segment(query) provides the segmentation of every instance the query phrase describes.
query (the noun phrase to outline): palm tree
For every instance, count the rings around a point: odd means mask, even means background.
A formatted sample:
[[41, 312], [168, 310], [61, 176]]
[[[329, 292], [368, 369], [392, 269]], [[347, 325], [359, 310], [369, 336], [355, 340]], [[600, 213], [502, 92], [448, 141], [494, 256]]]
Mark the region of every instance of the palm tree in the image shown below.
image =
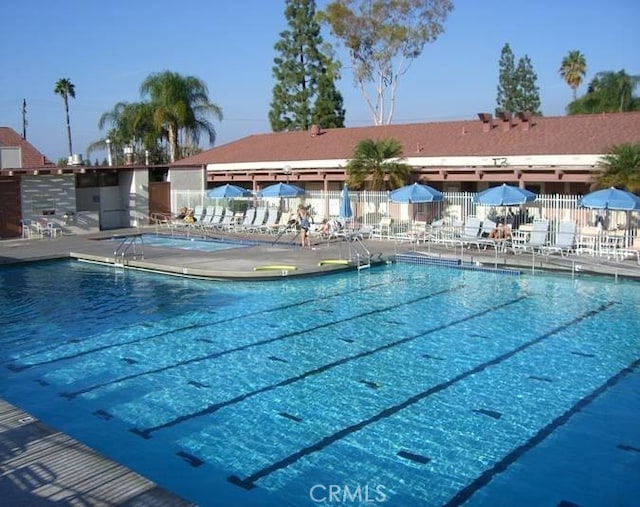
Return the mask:
[[594, 185], [594, 189], [601, 188], [615, 187], [624, 189], [634, 193], [640, 192], [640, 143], [626, 143], [620, 145], [612, 146], [600, 162], [600, 171], [596, 176]]
[[73, 155], [71, 133], [68, 102], [68, 97], [75, 98], [75, 87], [71, 81], [67, 78], [61, 78], [56, 83], [54, 92], [63, 98], [65, 110], [68, 141], [69, 156]]
[[559, 72], [561, 76], [570, 87], [572, 90], [572, 100], [575, 101], [577, 97], [577, 90], [586, 74], [587, 68], [585, 57], [579, 50], [573, 50], [568, 53], [568, 55], [563, 58]]
[[364, 139], [356, 145], [353, 158], [347, 164], [348, 182], [349, 188], [360, 189], [367, 187], [371, 190], [388, 190], [399, 187], [405, 184], [410, 173], [410, 166], [402, 161], [402, 146], [396, 139], [386, 139], [378, 141], [370, 139]]
[[210, 102], [208, 96], [208, 90], [204, 82], [197, 78], [190, 76], [184, 77], [177, 73], [169, 71], [149, 75], [141, 84], [140, 91], [142, 96], [149, 95], [150, 99], [150, 105], [153, 111], [153, 122], [157, 131], [166, 131], [169, 148], [170, 161], [174, 162], [180, 154], [180, 136], [190, 139], [196, 145], [199, 141], [200, 132], [208, 133], [210, 145], [214, 143], [216, 134], [213, 125], [206, 119], [206, 115], [213, 115], [217, 120], [222, 120], [222, 111], [220, 107]]
[[111, 127], [107, 137], [94, 142], [88, 147], [88, 153], [106, 149], [106, 138], [110, 140], [117, 161], [123, 158], [123, 150], [125, 146], [131, 146], [136, 154], [146, 151], [153, 155], [153, 163], [160, 163], [167, 162], [161, 155], [161, 142], [166, 136], [166, 131], [158, 130], [154, 124], [153, 115], [154, 111], [150, 103], [142, 102], [134, 103], [120, 102], [115, 105], [113, 109], [102, 114], [98, 122], [99, 129], [103, 130], [107, 125]]

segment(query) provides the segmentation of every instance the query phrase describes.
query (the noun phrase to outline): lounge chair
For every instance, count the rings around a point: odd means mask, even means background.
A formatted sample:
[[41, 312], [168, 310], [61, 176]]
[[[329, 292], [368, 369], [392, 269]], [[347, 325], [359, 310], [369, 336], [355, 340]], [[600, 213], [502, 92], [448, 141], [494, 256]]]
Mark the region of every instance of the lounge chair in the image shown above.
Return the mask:
[[201, 222], [205, 215], [205, 213], [204, 206], [200, 205], [196, 205], [194, 208], [193, 216], [196, 222], [197, 223]]
[[211, 226], [215, 211], [215, 207], [213, 206], [207, 206], [205, 212], [200, 221], [199, 226], [205, 228]]
[[626, 259], [635, 257], [640, 265], [640, 238], [636, 237], [633, 242], [633, 244], [627, 247], [620, 248], [617, 253], [617, 257], [620, 261], [624, 261]]
[[279, 215], [279, 210], [276, 208], [272, 208], [266, 210], [266, 219], [262, 225], [255, 225], [254, 232], [265, 233], [270, 233], [276, 225]]
[[474, 245], [480, 249], [481, 231], [482, 222], [478, 217], [472, 216], [468, 216], [463, 228], [462, 233], [458, 238], [455, 238], [455, 242], [468, 247]]
[[213, 224], [213, 229], [220, 230], [224, 230], [228, 231], [233, 227], [234, 223], [235, 214], [231, 209], [227, 208], [223, 208], [222, 213], [221, 219], [214, 225]]
[[535, 220], [531, 225], [531, 230], [528, 234], [528, 237], [514, 234], [512, 241], [512, 250], [514, 254], [529, 251], [534, 252], [541, 249], [546, 244], [549, 228], [549, 224], [548, 220]]
[[558, 230], [556, 234], [555, 239], [552, 244], [540, 246], [540, 250], [546, 254], [555, 253], [559, 253], [563, 256], [572, 252], [575, 251], [576, 239], [576, 233], [577, 227], [575, 221], [561, 221], [558, 225]]
[[256, 216], [257, 210], [255, 207], [250, 207], [245, 213], [243, 221], [239, 224], [233, 225], [230, 228], [231, 231], [236, 232], [242, 232], [247, 230], [252, 227], [254, 220]]
[[259, 228], [264, 224], [267, 217], [268, 208], [263, 206], [258, 208], [257, 208], [253, 222], [247, 227], [245, 229], [246, 232], [259, 232]]

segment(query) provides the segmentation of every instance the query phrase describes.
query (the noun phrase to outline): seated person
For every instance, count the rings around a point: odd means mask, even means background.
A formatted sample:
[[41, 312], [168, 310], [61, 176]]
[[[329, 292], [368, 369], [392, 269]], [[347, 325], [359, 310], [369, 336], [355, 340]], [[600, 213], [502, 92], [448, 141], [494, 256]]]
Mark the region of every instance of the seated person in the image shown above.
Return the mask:
[[509, 239], [512, 237], [511, 232], [511, 228], [507, 225], [503, 223], [499, 223], [489, 234], [488, 238], [493, 239]]
[[325, 236], [329, 236], [337, 232], [341, 229], [341, 224], [337, 220], [333, 219], [324, 220], [322, 224], [318, 227], [317, 231], [321, 234]]
[[184, 207], [180, 208], [177, 216], [175, 217], [180, 220], [184, 220], [186, 217], [189, 211], [187, 207]]
[[183, 219], [185, 223], [193, 223], [197, 220], [196, 219], [194, 215], [194, 210], [192, 209], [188, 209]]

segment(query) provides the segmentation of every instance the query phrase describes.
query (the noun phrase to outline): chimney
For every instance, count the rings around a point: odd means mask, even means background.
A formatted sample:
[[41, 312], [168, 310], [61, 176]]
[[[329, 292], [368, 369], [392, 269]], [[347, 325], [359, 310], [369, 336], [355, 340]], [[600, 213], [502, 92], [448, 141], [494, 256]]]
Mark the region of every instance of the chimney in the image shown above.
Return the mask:
[[518, 117], [521, 121], [521, 130], [524, 131], [528, 131], [531, 125], [531, 119], [533, 115], [531, 111], [525, 111], [521, 112], [516, 113]]
[[493, 124], [492, 115], [489, 113], [478, 113], [478, 118], [482, 121], [483, 125], [483, 132], [488, 132], [492, 130]]
[[501, 119], [502, 121], [502, 125], [503, 131], [509, 131], [511, 126], [512, 114], [511, 112], [507, 111], [500, 111], [496, 113], [497, 117]]
[[321, 134], [320, 127], [316, 124], [312, 124], [310, 127], [310, 133], [312, 137], [314, 137]]

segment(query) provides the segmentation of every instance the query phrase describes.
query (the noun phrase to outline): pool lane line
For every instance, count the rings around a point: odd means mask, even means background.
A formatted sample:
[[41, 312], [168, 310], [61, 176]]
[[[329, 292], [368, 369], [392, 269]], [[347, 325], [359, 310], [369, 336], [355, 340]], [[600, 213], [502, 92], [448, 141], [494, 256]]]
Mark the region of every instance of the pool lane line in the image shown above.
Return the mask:
[[366, 419], [338, 431], [321, 439], [315, 443], [303, 448], [276, 462], [255, 472], [243, 479], [233, 474], [226, 479], [231, 483], [248, 490], [255, 488], [255, 482], [277, 471], [285, 468], [310, 454], [320, 451], [337, 441], [381, 420], [392, 416], [404, 409], [417, 403], [473, 375], [481, 372], [488, 368], [499, 364], [534, 345], [558, 333], [567, 329], [584, 320], [608, 309], [613, 303], [607, 303], [589, 311], [517, 347], [490, 360], [480, 364], [469, 370], [465, 371], [446, 381], [431, 387], [426, 390], [416, 394], [397, 404], [389, 407]]
[[378, 313], [395, 309], [405, 305], [412, 304], [455, 291], [463, 289], [465, 285], [459, 285], [428, 294], [412, 300], [399, 303], [379, 309], [369, 311], [359, 314], [337, 321], [326, 322], [315, 326], [283, 334], [270, 338], [211, 353], [205, 356], [201, 356], [168, 365], [152, 370], [134, 373], [75, 391], [69, 392], [61, 392], [60, 395], [66, 398], [71, 399], [88, 392], [114, 384], [145, 376], [159, 373], [191, 364], [214, 359], [236, 352], [247, 350], [251, 348], [265, 345], [330, 327]]
[[185, 421], [212, 414], [223, 408], [239, 403], [247, 399], [294, 383], [312, 376], [320, 374], [345, 364], [409, 342], [433, 333], [479, 317], [514, 304], [526, 299], [525, 295], [515, 299], [486, 309], [448, 323], [440, 325], [418, 334], [402, 338], [398, 340], [333, 361], [284, 380], [239, 395], [233, 398], [212, 404], [198, 411], [178, 417], [163, 424], [143, 429], [133, 428], [130, 431], [146, 439], [151, 438], [151, 433], [174, 426]]
[[486, 470], [473, 481], [464, 488], [458, 491], [443, 507], [456, 507], [462, 505], [468, 500], [479, 490], [484, 487], [497, 475], [503, 472], [531, 449], [539, 444], [556, 430], [568, 422], [571, 417], [591, 403], [599, 396], [619, 382], [624, 377], [640, 366], [640, 357], [625, 367], [594, 390], [582, 398], [562, 414], [543, 427], [532, 437], [521, 445], [517, 447], [490, 468]]
[[[19, 365], [13, 364], [17, 359], [2, 361], [8, 369], [14, 372], [19, 372], [34, 367], [50, 364], [69, 359], [76, 359], [83, 356], [121, 346], [129, 345], [181, 332], [218, 325], [236, 320], [289, 309], [295, 307], [307, 304], [315, 304], [319, 301], [327, 300], [338, 297], [341, 297], [351, 293], [365, 291], [388, 285], [388, 282], [381, 282], [381, 283], [368, 286], [364, 288], [360, 287], [349, 290], [300, 301], [290, 304], [285, 304], [264, 310], [259, 310], [241, 315], [229, 317], [216, 321], [203, 324], [194, 324], [180, 328], [162, 332], [156, 334], [114, 344], [110, 344], [84, 351], [78, 352], [72, 355], [64, 356], [49, 360], [27, 365]], [[63, 346], [81, 341], [75, 338], [18, 358], [18, 360], [23, 360], [36, 354], [40, 354], [53, 351]], [[128, 326], [122, 329], [127, 329], [132, 326]], [[114, 333], [119, 330], [110, 330]]]

